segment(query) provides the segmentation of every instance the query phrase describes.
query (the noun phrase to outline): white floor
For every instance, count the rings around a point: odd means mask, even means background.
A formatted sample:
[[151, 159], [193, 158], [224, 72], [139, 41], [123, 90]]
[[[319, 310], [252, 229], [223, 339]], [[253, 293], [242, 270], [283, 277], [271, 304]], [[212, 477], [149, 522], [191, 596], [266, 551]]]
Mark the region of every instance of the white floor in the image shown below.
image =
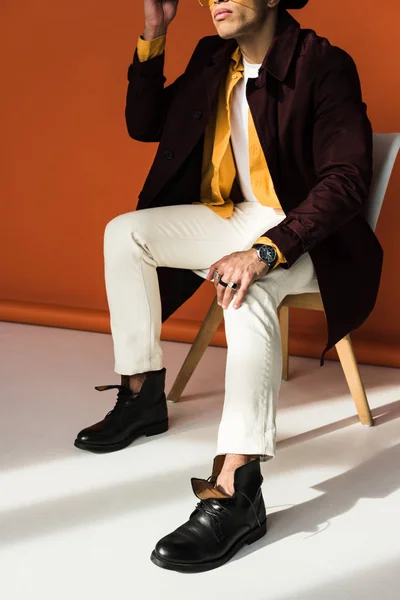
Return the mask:
[[[159, 569], [148, 558], [157, 540], [185, 521], [197, 502], [190, 489], [190, 476], [209, 477], [223, 397], [224, 349], [209, 347], [179, 404], [170, 405], [170, 430], [166, 435], [140, 439], [125, 450], [103, 456], [82, 452], [72, 446], [78, 430], [102, 418], [115, 403], [115, 392], [96, 393], [93, 386], [119, 382], [112, 370], [112, 341], [107, 335], [4, 323], [0, 325], [1, 360], [0, 435], [0, 593], [3, 600], [48, 599], [110, 600], [147, 598], [151, 600], [222, 598], [262, 600], [341, 600], [398, 599], [400, 582], [400, 370], [362, 366], [361, 371], [378, 426], [366, 429], [359, 424], [338, 362], [329, 362], [321, 369], [316, 360], [292, 358], [292, 381], [283, 384], [278, 415], [279, 437], [277, 459], [261, 465], [265, 479], [263, 489], [269, 515], [269, 532], [265, 538], [245, 549], [221, 569], [197, 575], [184, 575]], [[165, 341], [165, 362], [168, 390], [189, 346]]]

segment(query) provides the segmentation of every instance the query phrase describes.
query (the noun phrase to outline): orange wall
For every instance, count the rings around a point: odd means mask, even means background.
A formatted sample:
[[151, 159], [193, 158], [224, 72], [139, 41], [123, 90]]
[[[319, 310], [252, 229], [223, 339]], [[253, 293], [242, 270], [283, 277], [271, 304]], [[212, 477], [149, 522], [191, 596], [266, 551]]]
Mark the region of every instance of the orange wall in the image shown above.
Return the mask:
[[[61, 325], [54, 314], [81, 314], [74, 326], [92, 329], [107, 328], [107, 306], [103, 282], [102, 237], [105, 223], [119, 213], [133, 210], [156, 149], [156, 144], [141, 144], [130, 139], [125, 129], [124, 112], [127, 70], [139, 35], [143, 29], [143, 4], [141, 0], [122, 0], [112, 3], [101, 0], [71, 0], [67, 2], [15, 0], [0, 7], [0, 23], [2, 91], [0, 95], [1, 143], [1, 172], [0, 183], [2, 210], [0, 245], [0, 299], [4, 299], [2, 316], [6, 319]], [[400, 59], [397, 45], [400, 10], [398, 0], [386, 0], [382, 8], [373, 0], [311, 0], [308, 8], [291, 13], [304, 25], [350, 52], [357, 64], [370, 117], [375, 132], [399, 131], [400, 81]], [[400, 303], [400, 289], [393, 275], [398, 273], [398, 234], [400, 207], [396, 200], [400, 192], [400, 166], [396, 164], [377, 233], [387, 253], [380, 296], [375, 312], [354, 337], [361, 361], [400, 366], [400, 321], [397, 317]], [[215, 33], [208, 11], [200, 7], [196, 0], [181, 0], [177, 16], [168, 33], [166, 75], [170, 83], [182, 71], [199, 37]], [[292, 352], [311, 355], [319, 354], [324, 316], [300, 311], [293, 318]], [[207, 284], [182, 308], [164, 331], [164, 337], [182, 339], [182, 323], [195, 323], [202, 318], [213, 295], [212, 284]], [[96, 314], [102, 324], [94, 325]], [[48, 312], [42, 305], [52, 305]]]

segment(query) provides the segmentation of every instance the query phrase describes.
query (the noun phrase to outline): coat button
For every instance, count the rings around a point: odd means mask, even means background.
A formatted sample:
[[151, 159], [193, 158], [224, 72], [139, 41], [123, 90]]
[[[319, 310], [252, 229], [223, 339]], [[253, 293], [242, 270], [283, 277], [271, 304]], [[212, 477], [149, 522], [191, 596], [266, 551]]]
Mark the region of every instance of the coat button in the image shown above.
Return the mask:
[[199, 111], [195, 111], [194, 116], [195, 119], [197, 120], [201, 119], [203, 115], [202, 111], [198, 110]]
[[173, 158], [173, 152], [169, 149], [165, 149], [164, 151], [164, 155], [167, 160], [169, 160]]

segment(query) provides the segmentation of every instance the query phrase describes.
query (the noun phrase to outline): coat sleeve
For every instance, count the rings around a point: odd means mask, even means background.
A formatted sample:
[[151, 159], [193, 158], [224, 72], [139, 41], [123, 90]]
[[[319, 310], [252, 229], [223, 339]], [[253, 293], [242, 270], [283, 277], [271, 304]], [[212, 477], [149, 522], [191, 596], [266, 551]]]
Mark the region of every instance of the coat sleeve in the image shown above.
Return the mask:
[[314, 163], [317, 181], [305, 199], [294, 209], [289, 212], [281, 223], [263, 234], [271, 239], [280, 249], [288, 262], [281, 266], [289, 269], [303, 253], [308, 251], [337, 230], [353, 217], [361, 211], [368, 197], [372, 179], [372, 128], [366, 112], [366, 105], [362, 100], [360, 81], [355, 63], [348, 53], [337, 47], [330, 47], [329, 58], [323, 56], [319, 58], [321, 64], [316, 67], [313, 91], [315, 113], [312, 137]]
[[128, 70], [128, 86], [126, 98], [125, 117], [128, 133], [133, 139], [145, 142], [159, 142], [161, 138], [165, 121], [174, 98], [184, 83], [186, 75], [195, 63], [202, 40], [200, 40], [183, 74], [178, 77], [171, 85], [164, 86], [166, 79], [164, 72], [165, 52], [142, 62], [139, 60], [138, 49], [135, 50], [133, 61]]

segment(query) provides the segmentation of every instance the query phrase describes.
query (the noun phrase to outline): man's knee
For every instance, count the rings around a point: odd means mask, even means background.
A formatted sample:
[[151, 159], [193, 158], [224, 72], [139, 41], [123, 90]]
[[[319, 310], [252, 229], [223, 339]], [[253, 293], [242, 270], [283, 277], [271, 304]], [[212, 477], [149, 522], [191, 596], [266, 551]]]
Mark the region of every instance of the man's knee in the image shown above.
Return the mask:
[[132, 220], [128, 218], [130, 213], [125, 213], [127, 214], [122, 214], [115, 217], [110, 221], [107, 224], [105, 228], [104, 236], [107, 241], [108, 239], [117, 240], [123, 236], [129, 233], [129, 224]]
[[251, 283], [240, 307], [236, 309], [233, 306], [235, 302], [235, 298], [233, 298], [227, 309], [224, 309], [224, 315], [225, 321], [231, 320], [236, 321], [252, 319], [258, 320], [261, 319], [265, 323], [270, 321], [275, 322], [278, 305], [277, 293], [274, 285], [260, 285], [258, 281]]

